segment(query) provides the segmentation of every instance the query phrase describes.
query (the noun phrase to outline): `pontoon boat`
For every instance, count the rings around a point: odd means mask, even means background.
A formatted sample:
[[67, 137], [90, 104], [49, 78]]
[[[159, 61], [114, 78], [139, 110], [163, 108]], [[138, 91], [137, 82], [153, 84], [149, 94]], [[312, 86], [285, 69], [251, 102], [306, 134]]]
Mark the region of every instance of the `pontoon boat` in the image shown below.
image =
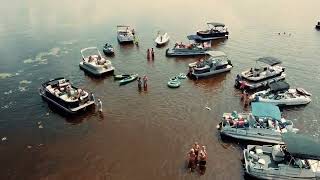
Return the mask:
[[76, 113], [82, 110], [84, 110], [88, 107], [92, 105], [94, 105], [94, 101], [93, 96], [86, 91], [82, 89], [80, 89], [72, 85], [69, 81], [62, 77], [61, 78], [57, 78], [46, 82], [41, 85], [40, 90], [40, 94], [48, 103], [52, 104], [66, 112], [72, 114]]
[[[87, 47], [89, 48], [85, 48], [80, 51], [82, 56], [82, 60], [79, 64], [80, 68], [89, 73], [96, 76], [101, 76], [105, 74], [112, 73], [114, 72], [114, 68], [112, 65], [111, 61], [107, 60], [104, 58], [102, 56], [100, 52], [97, 47]], [[86, 56], [84, 52], [86, 51], [90, 51], [91, 50], [95, 50], [99, 53], [97, 54], [93, 54]]]

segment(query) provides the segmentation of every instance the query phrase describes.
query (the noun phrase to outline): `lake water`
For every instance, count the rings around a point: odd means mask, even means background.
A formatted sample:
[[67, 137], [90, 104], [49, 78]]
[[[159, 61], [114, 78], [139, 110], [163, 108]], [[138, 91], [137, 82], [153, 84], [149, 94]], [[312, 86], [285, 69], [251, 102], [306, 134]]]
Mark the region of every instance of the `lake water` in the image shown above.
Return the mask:
[[[0, 5], [0, 137], [8, 137], [7, 141], [0, 142], [0, 179], [51, 179], [122, 179], [130, 179], [134, 180], [149, 179], [158, 180], [199, 179], [198, 173], [187, 173], [185, 167], [186, 154], [194, 140], [208, 147], [208, 156], [207, 171], [200, 179], [242, 179], [241, 150], [237, 143], [231, 144], [222, 142], [216, 128], [223, 112], [246, 111], [241, 104], [239, 92], [233, 88], [235, 74], [255, 64], [254, 60], [263, 56], [273, 56], [281, 59], [286, 68], [287, 80], [293, 87], [302, 87], [313, 94], [311, 103], [307, 106], [287, 109], [283, 110], [284, 115], [293, 120], [296, 126], [301, 132], [318, 137], [320, 132], [320, 122], [316, 120], [320, 115], [319, 89], [320, 77], [319, 69], [320, 45], [320, 32], [313, 29], [319, 18], [318, 8], [320, 0], [241, 0], [206, 0], [202, 1], [178, 0], [149, 1], [145, 0], [126, 1], [104, 0], [90, 1], [86, 0], [42, 1], [11, 0]], [[165, 48], [156, 48], [153, 40], [159, 30], [166, 31], [172, 37], [167, 47], [172, 47], [175, 42], [187, 42], [186, 36], [206, 27], [205, 23], [211, 21], [222, 22], [227, 25], [230, 32], [230, 39], [213, 42], [213, 49], [223, 51], [228, 55], [235, 67], [231, 72], [208, 79], [196, 81], [185, 79], [179, 89], [169, 89], [166, 84], [169, 78], [187, 70], [188, 64], [198, 58], [165, 58]], [[37, 93], [42, 81], [61, 76], [68, 78], [76, 85], [94, 92], [103, 102], [103, 115], [94, 112], [88, 113], [72, 118], [66, 118], [52, 111]], [[148, 92], [138, 92], [136, 82], [121, 87], [110, 77], [95, 79], [85, 75], [79, 68], [80, 49], [94, 45], [101, 49], [106, 41], [114, 45], [116, 55], [111, 60], [116, 69], [115, 73], [138, 73], [149, 77]], [[116, 39], [116, 28], [117, 24], [128, 24], [135, 28], [141, 46], [119, 46]], [[146, 61], [146, 50], [151, 47], [155, 48], [155, 61]], [[43, 128], [38, 128], [38, 121], [42, 122]], [[208, 112], [206, 105], [212, 109]]]

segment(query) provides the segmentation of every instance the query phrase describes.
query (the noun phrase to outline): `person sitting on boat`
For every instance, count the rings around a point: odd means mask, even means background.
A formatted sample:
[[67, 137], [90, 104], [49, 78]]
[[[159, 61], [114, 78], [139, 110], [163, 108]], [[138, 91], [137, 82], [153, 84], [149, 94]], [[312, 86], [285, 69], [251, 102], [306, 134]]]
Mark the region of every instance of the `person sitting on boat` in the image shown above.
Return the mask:
[[188, 160], [189, 158], [188, 164], [188, 168], [190, 171], [191, 172], [195, 169], [196, 165], [195, 163], [196, 157], [196, 155], [193, 148], [191, 148], [187, 155], [188, 155]]
[[174, 48], [178, 47], [179, 44], [177, 43], [175, 43]]
[[91, 56], [89, 56], [88, 61], [89, 62], [93, 61], [93, 57]]

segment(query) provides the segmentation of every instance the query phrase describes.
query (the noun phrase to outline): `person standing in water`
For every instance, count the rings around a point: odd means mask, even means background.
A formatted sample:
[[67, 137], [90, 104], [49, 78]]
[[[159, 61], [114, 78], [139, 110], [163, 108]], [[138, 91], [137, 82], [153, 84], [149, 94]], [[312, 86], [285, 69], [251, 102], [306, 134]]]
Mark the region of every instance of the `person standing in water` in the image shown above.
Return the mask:
[[200, 147], [198, 143], [199, 142], [195, 142], [192, 148], [194, 149], [194, 152], [196, 156], [195, 162], [196, 164], [199, 162], [197, 162], [200, 149]]
[[141, 90], [142, 86], [141, 76], [140, 78], [139, 76], [137, 82], [138, 80], [138, 89]]
[[188, 163], [188, 168], [190, 171], [191, 172], [195, 169], [196, 165], [195, 161], [196, 159], [196, 155], [193, 148], [188, 152], [188, 160], [189, 158]]
[[202, 148], [199, 154], [199, 170], [201, 175], [203, 175], [205, 172], [206, 168], [206, 164], [207, 156], [206, 147], [204, 146], [202, 146]]
[[102, 103], [100, 99], [98, 99], [98, 111], [101, 112], [102, 112]]
[[147, 87], [147, 83], [148, 79], [146, 75], [144, 75], [143, 80], [143, 85], [146, 90]]
[[154, 59], [154, 49], [152, 47], [151, 53], [153, 61]]
[[150, 49], [148, 47], [147, 52], [147, 58], [149, 61], [150, 57]]

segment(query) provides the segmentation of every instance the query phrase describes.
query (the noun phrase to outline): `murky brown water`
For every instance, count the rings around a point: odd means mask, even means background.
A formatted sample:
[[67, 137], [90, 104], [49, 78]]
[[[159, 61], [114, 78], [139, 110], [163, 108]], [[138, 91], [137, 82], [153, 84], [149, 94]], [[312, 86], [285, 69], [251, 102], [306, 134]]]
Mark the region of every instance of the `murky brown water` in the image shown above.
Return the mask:
[[[304, 133], [319, 137], [319, 101], [320, 89], [319, 62], [320, 32], [313, 29], [318, 17], [319, 0], [300, 1], [278, 0], [261, 1], [249, 0], [240, 1], [234, 0], [221, 1], [209, 0], [200, 2], [190, 1], [161, 1], [151, 2], [143, 0], [125, 2], [112, 0], [91, 2], [86, 0], [53, 2], [49, 1], [34, 2], [13, 0], [2, 4], [0, 8], [0, 94], [0, 136], [9, 138], [7, 142], [0, 142], [0, 179], [77, 179], [131, 179], [135, 180], [146, 179], [243, 179], [243, 172], [240, 160], [241, 156], [241, 147], [236, 144], [223, 143], [215, 128], [223, 112], [244, 111], [239, 99], [239, 92], [233, 88], [234, 78], [237, 73], [254, 64], [255, 59], [262, 56], [275, 56], [282, 60], [286, 70], [288, 82], [294, 87], [302, 86], [313, 94], [312, 103], [304, 107], [285, 109], [283, 113], [290, 119], [294, 119], [294, 123]], [[214, 49], [226, 52], [235, 66], [231, 73], [220, 75], [210, 79], [195, 81], [185, 79], [179, 89], [169, 89], [166, 84], [170, 77], [187, 71], [187, 64], [198, 58], [165, 58], [165, 48], [156, 49], [155, 61], [147, 61], [145, 55], [146, 49], [154, 46], [153, 40], [158, 30], [167, 31], [171, 37], [169, 48], [176, 42], [185, 41], [186, 36], [205, 26], [206, 21], [223, 22], [229, 26], [230, 36], [228, 40], [214, 42]], [[103, 115], [93, 112], [74, 118], [66, 118], [52, 111], [38, 95], [38, 88], [44, 80], [64, 76], [80, 87], [93, 91], [103, 102]], [[115, 46], [116, 56], [111, 59], [117, 72], [147, 74], [149, 78], [148, 91], [138, 92], [136, 82], [119, 87], [112, 77], [101, 79], [94, 79], [86, 75], [79, 69], [80, 49], [90, 46], [97, 46], [101, 49], [106, 40]], [[206, 174], [200, 177], [195, 173], [187, 173], [185, 167], [186, 154], [194, 140], [206, 145], [208, 150], [208, 164]], [[139, 48], [132, 46], [119, 46], [116, 40], [116, 28], [117, 24], [130, 24], [136, 29], [140, 43]], [[37, 128], [39, 120], [43, 123], [44, 129]], [[206, 106], [211, 107], [211, 111], [205, 110]], [[287, 32], [279, 36], [277, 32]]]

